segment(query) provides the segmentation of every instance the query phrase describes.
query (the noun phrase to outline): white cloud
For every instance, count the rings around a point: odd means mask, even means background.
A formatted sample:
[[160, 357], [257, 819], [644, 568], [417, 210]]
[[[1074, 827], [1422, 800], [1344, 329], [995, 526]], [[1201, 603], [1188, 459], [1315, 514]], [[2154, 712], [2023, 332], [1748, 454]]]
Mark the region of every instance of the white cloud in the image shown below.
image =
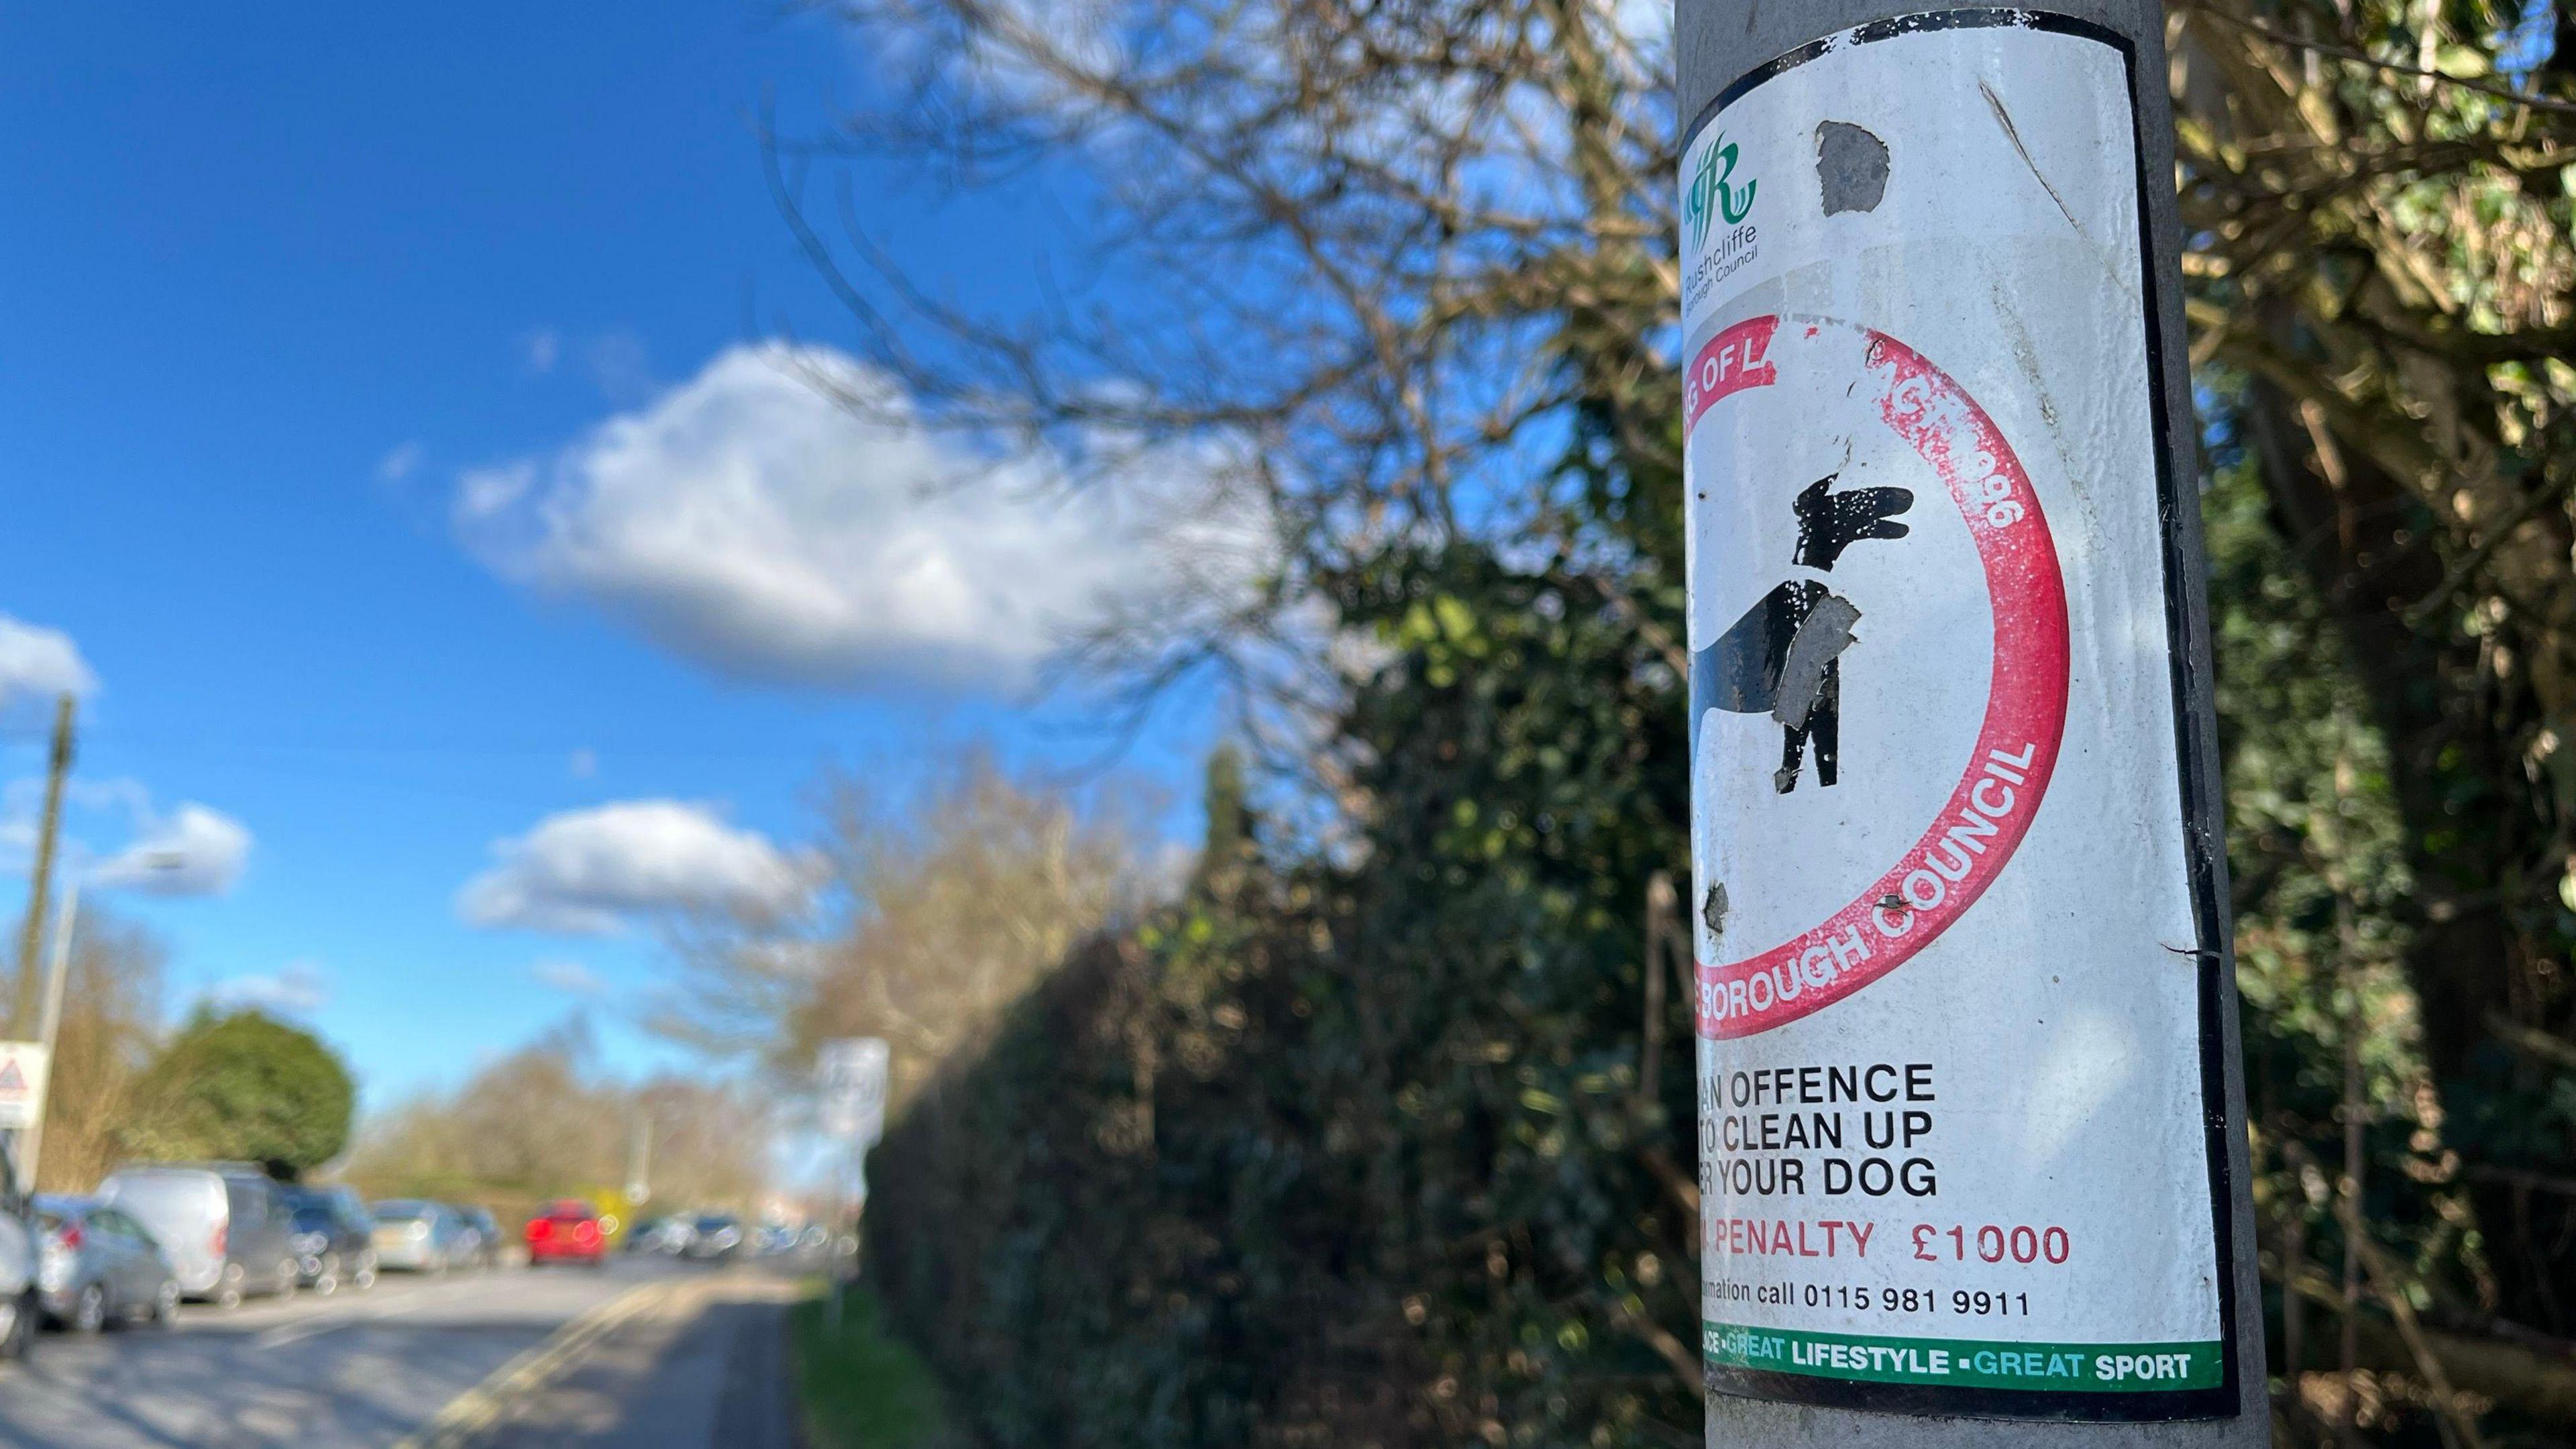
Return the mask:
[[[1225, 506], [1210, 483], [1212, 459], [1136, 448], [1113, 484], [1071, 488], [1065, 460], [1048, 451], [994, 449], [927, 429], [889, 380], [837, 351], [741, 346], [717, 355], [692, 379], [606, 421], [550, 458], [514, 460], [461, 475], [452, 510], [461, 539], [505, 578], [594, 602], [663, 647], [732, 677], [844, 687], [889, 674], [1013, 688], [1026, 684], [1044, 655], [1103, 621], [1106, 610], [1186, 580], [1203, 591], [1240, 587], [1267, 551], [1267, 534], [1242, 506]], [[864, 417], [824, 395], [819, 380], [867, 404]]]
[[0, 613], [0, 711], [33, 701], [47, 701], [64, 692], [84, 696], [96, 691], [98, 681], [69, 635], [58, 630], [32, 625]]
[[559, 361], [561, 352], [561, 336], [555, 329], [550, 327], [538, 327], [526, 332], [521, 339], [522, 360], [529, 371], [541, 375], [551, 372]]
[[705, 805], [663, 799], [619, 802], [547, 816], [525, 835], [494, 844], [498, 864], [469, 881], [458, 894], [457, 910], [470, 924], [582, 934], [612, 934], [622, 929], [631, 918], [663, 911], [701, 909], [780, 910], [794, 907], [809, 887], [811, 863], [782, 850], [757, 831], [732, 827]]
[[[184, 802], [166, 816], [156, 809], [150, 789], [134, 778], [73, 776], [67, 783], [64, 836], [60, 847], [67, 871], [103, 887], [129, 887], [164, 896], [220, 895], [231, 890], [244, 871], [253, 840], [249, 829], [232, 816], [195, 802]], [[0, 871], [24, 874], [33, 858], [45, 781], [40, 775], [12, 779], [0, 794]], [[103, 854], [90, 843], [102, 830], [126, 843]]]
[[572, 751], [567, 760], [567, 771], [573, 779], [588, 780], [597, 774], [599, 764], [596, 752], [588, 747], [581, 747]]
[[137, 808], [140, 819], [137, 837], [129, 846], [99, 862], [87, 875], [92, 883], [108, 886], [126, 887], [162, 896], [208, 896], [228, 893], [243, 874], [253, 841], [252, 833], [238, 819], [195, 802], [183, 802], [168, 818], [151, 817], [147, 806]]
[[314, 962], [296, 960], [274, 974], [244, 974], [217, 983], [206, 993], [215, 1003], [228, 1008], [256, 1008], [279, 1014], [306, 1015], [318, 1010], [329, 1001], [333, 986], [327, 974]]
[[417, 471], [425, 456], [425, 448], [417, 441], [406, 441], [389, 450], [379, 461], [377, 471], [380, 481], [390, 484], [403, 482]]
[[541, 983], [556, 990], [580, 997], [599, 997], [608, 994], [609, 984], [595, 972], [580, 962], [567, 959], [551, 958], [537, 961], [531, 967], [531, 974]]

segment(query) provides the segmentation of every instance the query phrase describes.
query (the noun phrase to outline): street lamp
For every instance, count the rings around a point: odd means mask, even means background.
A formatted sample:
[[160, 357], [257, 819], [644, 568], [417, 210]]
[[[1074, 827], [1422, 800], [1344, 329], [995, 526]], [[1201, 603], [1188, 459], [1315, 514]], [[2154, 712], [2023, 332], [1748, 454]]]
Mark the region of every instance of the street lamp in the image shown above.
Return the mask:
[[[22, 1192], [33, 1192], [51, 1098], [49, 1080], [66, 991], [70, 951], [82, 889], [80, 875], [74, 874], [67, 880], [62, 904], [54, 922], [37, 1038], [43, 1049], [47, 1080], [43, 1094], [38, 1097], [34, 1119], [24, 1133], [19, 1161]], [[168, 872], [184, 869], [190, 861], [186, 851], [166, 848], [147, 852], [139, 862], [149, 871]]]

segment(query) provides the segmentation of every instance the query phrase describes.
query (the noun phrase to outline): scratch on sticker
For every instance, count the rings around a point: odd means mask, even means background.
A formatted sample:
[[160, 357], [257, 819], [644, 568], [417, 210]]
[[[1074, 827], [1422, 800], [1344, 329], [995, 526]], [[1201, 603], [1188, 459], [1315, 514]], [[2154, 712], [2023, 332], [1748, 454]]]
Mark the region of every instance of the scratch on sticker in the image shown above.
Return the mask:
[[2002, 132], [2022, 161], [2047, 194], [2091, 255], [2099, 260], [2112, 283], [2133, 301], [2139, 300], [2136, 284], [2113, 263], [2109, 253], [2093, 239], [2076, 217], [2063, 196], [2041, 170], [2021, 136], [2004, 103], [1989, 84], [1981, 76], [1978, 86]]
[[2089, 244], [2092, 240], [2078, 221], [2060, 193], [2041, 171], [2022, 139], [2003, 102], [1987, 82], [1980, 77], [1978, 86], [2003, 132], [2030, 172], [2051, 198], [2072, 229]]

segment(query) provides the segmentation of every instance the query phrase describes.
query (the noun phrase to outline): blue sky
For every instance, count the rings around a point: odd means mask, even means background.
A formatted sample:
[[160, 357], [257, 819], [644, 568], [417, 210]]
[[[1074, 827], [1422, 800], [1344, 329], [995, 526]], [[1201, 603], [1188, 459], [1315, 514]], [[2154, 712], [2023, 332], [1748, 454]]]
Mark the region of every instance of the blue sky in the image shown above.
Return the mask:
[[[983, 741], [1023, 765], [1092, 757], [1101, 742], [1024, 701], [1038, 634], [1078, 612], [1083, 588], [1118, 577], [1122, 517], [975, 495], [913, 510], [904, 486], [961, 468], [962, 456], [817, 412], [752, 334], [777, 323], [828, 345], [840, 315], [795, 253], [764, 189], [752, 118], [769, 95], [792, 125], [866, 95], [872, 63], [828, 25], [722, 1], [594, 9], [464, 4], [430, 12], [281, 6], [205, 14], [126, 4], [15, 8], [0, 24], [0, 502], [0, 772], [20, 835], [41, 753], [35, 695], [76, 659], [89, 676], [73, 833], [94, 860], [158, 839], [196, 855], [173, 897], [99, 888], [170, 942], [173, 1009], [216, 991], [281, 1000], [350, 1055], [372, 1104], [455, 1078], [576, 1009], [593, 1012], [609, 1060], [631, 1070], [677, 1056], [627, 1023], [662, 966], [647, 934], [605, 934], [653, 891], [750, 892], [807, 827], [808, 789], [826, 760], [897, 789], [957, 745]], [[1008, 310], [1036, 231], [1064, 213], [1018, 198], [948, 204], [891, 170], [854, 172], [858, 211], [894, 253], [961, 301]], [[1171, 790], [1178, 834], [1212, 720], [1206, 701], [1176, 700], [1125, 763]], [[248, 839], [236, 873], [226, 821]]]

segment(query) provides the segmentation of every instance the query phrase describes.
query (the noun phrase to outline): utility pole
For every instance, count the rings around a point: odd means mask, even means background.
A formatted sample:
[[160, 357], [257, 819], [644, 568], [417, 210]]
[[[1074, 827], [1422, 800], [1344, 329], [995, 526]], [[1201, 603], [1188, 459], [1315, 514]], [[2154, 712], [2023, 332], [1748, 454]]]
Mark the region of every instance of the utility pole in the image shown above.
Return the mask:
[[66, 887], [63, 903], [56, 915], [49, 953], [38, 1035], [43, 1050], [48, 1080], [32, 1121], [25, 1130], [19, 1164], [23, 1192], [35, 1192], [47, 1118], [52, 1102], [50, 1076], [55, 1058], [80, 897], [80, 883], [76, 876]]
[[38, 1013], [37, 961], [57, 845], [62, 794], [73, 756], [73, 730], [76, 701], [71, 692], [59, 695], [52, 734], [48, 776], [31, 873], [29, 902], [22, 925], [12, 1023], [13, 1029], [24, 1031]]
[[1693, 891], [1708, 1444], [1776, 1449], [2258, 1449], [2270, 1428], [2233, 977], [2161, 5], [2149, 0], [2075, 0], [1929, 11], [1893, 0], [1678, 0], [1683, 395], [1689, 576]]

